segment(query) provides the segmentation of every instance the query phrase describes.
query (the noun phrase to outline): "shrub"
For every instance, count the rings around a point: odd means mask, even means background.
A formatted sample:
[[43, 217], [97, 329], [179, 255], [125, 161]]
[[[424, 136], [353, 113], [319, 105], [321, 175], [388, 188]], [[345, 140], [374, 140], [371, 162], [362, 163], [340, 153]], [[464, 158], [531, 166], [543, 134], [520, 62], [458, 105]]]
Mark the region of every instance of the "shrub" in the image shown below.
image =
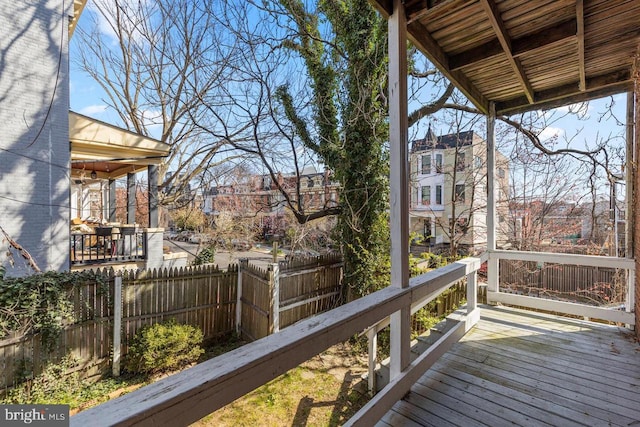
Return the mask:
[[156, 324], [142, 328], [136, 335], [133, 340], [126, 358], [125, 369], [132, 373], [151, 374], [179, 369], [197, 360], [204, 352], [201, 346], [203, 339], [203, 332], [195, 326], [179, 324], [173, 319], [166, 322]]
[[447, 265], [448, 261], [447, 258], [440, 255], [428, 252], [423, 252], [425, 253], [420, 254], [420, 257], [428, 262], [429, 268], [438, 268]]
[[3, 403], [8, 404], [68, 404], [72, 406], [77, 406], [77, 400], [76, 391], [82, 388], [84, 384], [80, 379], [78, 372], [73, 370], [79, 365], [78, 360], [70, 355], [62, 359], [59, 363], [49, 363], [45, 368], [42, 373], [38, 375], [32, 380], [28, 380], [8, 392]]
[[215, 248], [213, 245], [209, 245], [200, 251], [195, 258], [193, 262], [194, 265], [201, 265], [215, 262]]

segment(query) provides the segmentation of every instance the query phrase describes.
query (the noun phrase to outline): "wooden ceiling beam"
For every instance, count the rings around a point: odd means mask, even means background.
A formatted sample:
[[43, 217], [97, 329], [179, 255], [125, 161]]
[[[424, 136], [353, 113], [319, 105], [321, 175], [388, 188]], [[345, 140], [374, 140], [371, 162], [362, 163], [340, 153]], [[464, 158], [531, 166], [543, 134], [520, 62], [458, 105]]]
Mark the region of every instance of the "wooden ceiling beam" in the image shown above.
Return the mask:
[[530, 105], [525, 97], [520, 97], [507, 101], [496, 103], [496, 110], [498, 114], [503, 115], [517, 114], [533, 110], [551, 109], [566, 105], [577, 103], [625, 92], [632, 90], [633, 85], [630, 70], [622, 70], [613, 73], [592, 78], [586, 80], [586, 86], [585, 90], [581, 90], [579, 81], [559, 87], [553, 88], [535, 93], [536, 102]]
[[484, 114], [488, 114], [489, 108], [489, 101], [465, 75], [459, 71], [451, 71], [449, 68], [449, 58], [420, 22], [416, 21], [408, 26], [408, 36], [410, 40], [439, 70], [452, 83]]
[[370, 1], [370, 4], [377, 10], [378, 10], [385, 19], [388, 19], [389, 17], [393, 12], [393, 4], [392, 0], [377, 0], [375, 1]]
[[534, 102], [534, 94], [533, 89], [526, 75], [519, 59], [515, 57], [514, 58], [512, 44], [505, 25], [501, 18], [494, 0], [482, 0], [481, 2], [485, 10], [502, 48], [506, 54], [507, 58], [513, 69], [516, 76], [523, 88], [525, 95], [532, 105]]
[[585, 59], [585, 43], [584, 38], [585, 34], [584, 29], [584, 4], [583, 0], [577, 0], [576, 3], [577, 38], [578, 50], [578, 63], [580, 80], [579, 81], [579, 87], [581, 91], [586, 91], [586, 82]]
[[426, 16], [436, 13], [442, 13], [457, 7], [462, 3], [469, 0], [406, 0], [405, 5], [407, 9], [407, 23], [409, 24]]
[[[449, 72], [449, 58], [440, 47], [427, 30], [419, 21], [415, 21], [407, 26], [408, 38], [440, 71], [448, 80], [452, 83], [484, 114], [488, 114], [489, 110], [489, 102], [485, 96], [475, 87], [465, 75], [458, 71]], [[377, 0], [372, 2], [375, 7], [387, 20], [392, 13], [392, 0]], [[444, 1], [436, 2], [429, 11], [447, 7], [452, 7], [463, 0], [446, 0]]]
[[[569, 38], [576, 37], [577, 31], [577, 23], [575, 18], [550, 27], [545, 28], [537, 32], [512, 40], [511, 44], [513, 57], [518, 57], [531, 52]], [[503, 54], [504, 52], [499, 40], [496, 38], [488, 42], [475, 48], [465, 51], [459, 54], [450, 56], [449, 63], [452, 71], [461, 69], [487, 59]]]

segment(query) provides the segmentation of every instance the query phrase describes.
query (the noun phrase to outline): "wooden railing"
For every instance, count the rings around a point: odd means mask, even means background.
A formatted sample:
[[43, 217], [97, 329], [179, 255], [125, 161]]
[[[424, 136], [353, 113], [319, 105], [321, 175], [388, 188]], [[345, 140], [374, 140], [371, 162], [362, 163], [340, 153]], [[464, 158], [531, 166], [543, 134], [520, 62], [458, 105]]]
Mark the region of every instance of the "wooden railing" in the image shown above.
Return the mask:
[[[384, 414], [436, 360], [478, 320], [479, 312], [476, 306], [476, 272], [480, 265], [480, 259], [466, 259], [412, 279], [408, 288], [389, 287], [357, 300], [295, 324], [278, 332], [118, 398], [82, 412], [71, 418], [71, 426], [114, 425], [166, 426], [187, 425], [218, 409], [293, 368], [337, 343], [344, 341], [400, 311], [410, 307], [415, 303], [431, 300], [452, 284], [465, 277], [469, 280], [467, 315], [460, 319], [461, 323], [443, 336], [439, 343], [414, 361], [396, 377], [366, 406], [349, 423], [355, 425], [370, 425]], [[392, 350], [392, 357], [406, 358], [410, 350], [409, 346]]]
[[[477, 283], [477, 272], [480, 267], [481, 260], [477, 258], [468, 258], [411, 279], [410, 286], [422, 286], [429, 290], [412, 299], [410, 312], [413, 314], [436, 298], [460, 280], [466, 277], [467, 281], [467, 296], [466, 315], [458, 317], [459, 322], [412, 362], [409, 366], [393, 379], [362, 408], [344, 425], [351, 426], [369, 426], [374, 424], [399, 400], [405, 395], [416, 381], [471, 328], [479, 321], [480, 316], [477, 301], [478, 288]], [[369, 340], [369, 372], [368, 376], [370, 389], [375, 391], [376, 342], [376, 334], [390, 323], [390, 318], [386, 317], [368, 329], [367, 333]], [[394, 353], [392, 348], [391, 359], [402, 356]], [[433, 272], [438, 277], [430, 277]], [[466, 268], [460, 269], [463, 264]]]
[[112, 262], [129, 262], [142, 260], [146, 259], [146, 240], [145, 232], [133, 228], [125, 227], [119, 227], [116, 232], [110, 227], [105, 227], [104, 232], [98, 227], [94, 233], [70, 234], [70, 260], [72, 265], [81, 265], [96, 264]]
[[[536, 309], [597, 319], [624, 324], [633, 327], [635, 320], [633, 311], [634, 299], [635, 264], [633, 259], [558, 253], [528, 252], [496, 250], [488, 252], [488, 286], [487, 299], [489, 303], [496, 302]], [[499, 265], [501, 260], [511, 260], [531, 262], [535, 263], [541, 268], [547, 268], [550, 264], [555, 268], [561, 268], [567, 265], [618, 269], [620, 273], [616, 291], [617, 295], [616, 304], [589, 304], [579, 298], [578, 294], [572, 302], [563, 295], [553, 296], [553, 290], [547, 288], [539, 289], [532, 285], [528, 292], [523, 292], [514, 287], [517, 291], [510, 290], [501, 278]], [[588, 302], [594, 302], [594, 298], [590, 297]], [[608, 288], [614, 284], [607, 284]]]
[[[414, 302], [411, 306], [410, 312], [412, 316], [412, 333], [422, 334], [426, 329], [415, 330], [414, 326], [415, 320], [415, 314], [433, 301], [438, 300], [435, 316], [444, 316], [450, 314], [457, 309], [461, 300], [467, 300], [471, 291], [476, 288], [476, 302], [472, 303], [469, 307], [475, 306], [482, 292], [484, 301], [486, 304], [486, 285], [481, 288], [478, 285], [476, 272], [475, 271], [468, 276], [466, 281], [461, 280], [443, 287], [441, 292], [432, 294], [422, 300]], [[380, 367], [380, 362], [378, 356], [378, 333], [382, 331], [390, 325], [390, 318], [388, 317], [364, 331], [361, 335], [367, 337], [368, 349], [368, 386], [370, 393], [374, 394], [378, 387], [385, 384], [377, 384], [377, 379], [376, 370]]]

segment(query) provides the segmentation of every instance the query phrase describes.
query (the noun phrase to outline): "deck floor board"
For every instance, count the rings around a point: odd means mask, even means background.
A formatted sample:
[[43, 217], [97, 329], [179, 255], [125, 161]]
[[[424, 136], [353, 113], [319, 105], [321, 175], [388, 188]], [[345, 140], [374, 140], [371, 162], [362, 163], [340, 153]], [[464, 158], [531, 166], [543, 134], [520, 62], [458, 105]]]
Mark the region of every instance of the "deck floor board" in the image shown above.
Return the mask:
[[[521, 349], [514, 351], [504, 345], [497, 345], [493, 347], [489, 344], [475, 342], [469, 344], [474, 351], [473, 361], [520, 375], [523, 379], [527, 378], [548, 384], [553, 387], [561, 387], [581, 393], [587, 390], [599, 395], [600, 399], [611, 403], [634, 408], [640, 405], [640, 389], [637, 385], [631, 384], [618, 376], [610, 375], [604, 370], [599, 373], [594, 367], [592, 372], [579, 369], [583, 366], [572, 366], [568, 363], [556, 364], [558, 359], [552, 359], [532, 356]], [[496, 355], [496, 348], [502, 352]], [[544, 365], [544, 370], [536, 369]]]
[[640, 425], [640, 347], [631, 336], [617, 327], [505, 307], [483, 306], [479, 324], [473, 329], [416, 382], [409, 393], [388, 412], [378, 425], [411, 426], [417, 425], [494, 426], [544, 426], [618, 426]]
[[[614, 341], [610, 341], [607, 347], [601, 348], [596, 347], [586, 348], [584, 346], [560, 343], [554, 342], [553, 338], [539, 335], [522, 336], [522, 332], [514, 328], [508, 331], [496, 332], [492, 326], [485, 323], [477, 328], [477, 342], [486, 342], [493, 336], [497, 338], [496, 344], [514, 337], [509, 346], [515, 349], [523, 349], [533, 355], [543, 354], [544, 348], [553, 345], [555, 354], [559, 363], [573, 364], [577, 354], [582, 358], [584, 369], [594, 368], [600, 370], [604, 369], [611, 373], [625, 376], [627, 381], [640, 385], [640, 369], [632, 365], [635, 355], [630, 356], [617, 354], [617, 349]], [[603, 352], [612, 353], [612, 357], [608, 358], [608, 366], [601, 366], [601, 356]], [[537, 345], [543, 346], [538, 350]]]

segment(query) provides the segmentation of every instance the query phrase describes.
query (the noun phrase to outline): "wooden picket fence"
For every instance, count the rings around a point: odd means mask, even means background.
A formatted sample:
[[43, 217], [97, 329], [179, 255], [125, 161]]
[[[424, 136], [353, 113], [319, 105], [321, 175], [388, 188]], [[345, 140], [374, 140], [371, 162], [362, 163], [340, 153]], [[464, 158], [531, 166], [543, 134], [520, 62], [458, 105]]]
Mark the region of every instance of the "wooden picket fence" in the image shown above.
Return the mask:
[[[173, 269], [126, 271], [117, 274], [112, 270], [98, 270], [97, 274], [106, 278], [106, 285], [86, 283], [75, 286], [69, 296], [75, 305], [74, 322], [65, 327], [53, 352], [48, 354], [42, 347], [40, 336], [15, 334], [0, 340], [0, 393], [27, 379], [39, 375], [48, 363], [56, 362], [69, 353], [82, 362], [77, 369], [84, 378], [101, 375], [109, 371], [115, 355], [125, 358], [131, 340], [142, 327], [171, 319], [200, 328], [206, 341], [239, 331], [248, 339], [260, 338], [294, 322], [333, 307], [336, 303], [341, 283], [341, 263], [334, 257], [323, 257], [305, 262], [282, 263], [282, 274], [278, 278], [278, 270], [264, 270], [245, 264], [239, 277], [237, 264], [232, 265], [224, 271], [213, 265], [197, 266]], [[273, 301], [275, 279], [279, 279], [280, 300]], [[115, 304], [116, 282], [121, 300], [121, 305]], [[119, 352], [114, 350], [114, 340], [120, 341]], [[116, 336], [113, 326], [119, 324], [120, 333]], [[274, 322], [274, 306], [279, 308]], [[238, 311], [238, 298], [242, 301]], [[276, 319], [281, 312], [280, 323]]]
[[238, 330], [245, 339], [254, 340], [266, 336], [307, 317], [333, 308], [339, 304], [342, 281], [342, 260], [337, 254], [317, 257], [296, 259], [271, 265], [265, 270], [240, 262], [240, 274], [242, 311], [238, 320]]
[[[174, 269], [126, 271], [122, 273], [121, 329], [120, 334], [122, 356], [126, 355], [129, 344], [138, 330], [144, 326], [173, 318], [180, 323], [186, 323], [199, 327], [207, 340], [233, 332], [237, 282], [237, 267], [233, 265], [223, 272], [215, 266], [200, 266]], [[13, 335], [0, 341], [0, 390], [6, 390], [27, 378], [38, 375], [48, 363], [59, 361], [63, 356], [70, 354], [82, 362], [78, 368], [84, 378], [106, 373], [112, 361], [114, 333], [114, 287], [116, 272], [104, 269], [96, 272], [106, 278], [108, 283], [105, 287], [92, 282], [79, 285], [69, 292], [75, 308], [74, 323], [65, 327], [53, 352], [49, 353], [42, 348], [40, 335]]]

